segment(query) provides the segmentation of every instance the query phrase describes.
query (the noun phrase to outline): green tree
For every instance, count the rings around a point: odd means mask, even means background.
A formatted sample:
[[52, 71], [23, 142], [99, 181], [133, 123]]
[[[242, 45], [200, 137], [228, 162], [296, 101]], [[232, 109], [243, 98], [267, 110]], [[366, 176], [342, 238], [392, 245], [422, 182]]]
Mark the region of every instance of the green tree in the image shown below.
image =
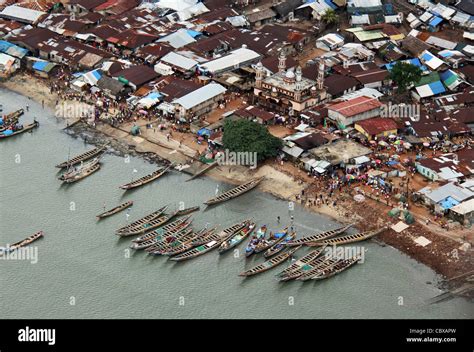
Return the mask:
[[224, 124], [223, 144], [225, 148], [232, 152], [257, 152], [257, 161], [261, 161], [270, 157], [275, 157], [282, 145], [282, 141], [278, 138], [271, 135], [265, 127], [257, 123], [243, 119], [237, 120], [226, 120]]
[[328, 24], [333, 24], [337, 23], [339, 19], [336, 13], [333, 9], [327, 9], [323, 15], [321, 17], [322, 21], [326, 22]]
[[407, 88], [411, 85], [419, 81], [421, 77], [422, 72], [420, 68], [414, 65], [407, 63], [398, 61], [392, 68], [390, 72], [390, 78], [395, 82], [398, 87], [398, 92], [402, 93], [406, 92]]

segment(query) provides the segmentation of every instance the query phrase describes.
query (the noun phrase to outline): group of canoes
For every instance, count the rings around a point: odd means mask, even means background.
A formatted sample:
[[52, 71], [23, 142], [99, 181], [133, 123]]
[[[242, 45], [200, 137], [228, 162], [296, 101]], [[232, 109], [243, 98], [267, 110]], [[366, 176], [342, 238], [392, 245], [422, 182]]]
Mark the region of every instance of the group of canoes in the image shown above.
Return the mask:
[[39, 122], [35, 120], [31, 123], [24, 125], [19, 122], [20, 117], [24, 114], [24, 109], [20, 109], [5, 116], [0, 117], [0, 139], [4, 139], [12, 137], [23, 133], [31, 130], [39, 126]]

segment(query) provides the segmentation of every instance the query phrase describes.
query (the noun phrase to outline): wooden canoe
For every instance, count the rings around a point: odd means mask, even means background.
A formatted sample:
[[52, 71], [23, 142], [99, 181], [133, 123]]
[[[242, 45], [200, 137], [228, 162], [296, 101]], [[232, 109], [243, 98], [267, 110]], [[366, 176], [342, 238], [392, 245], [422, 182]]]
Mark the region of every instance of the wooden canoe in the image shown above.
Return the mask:
[[264, 240], [266, 232], [267, 232], [267, 226], [265, 225], [261, 227], [249, 241], [245, 249], [245, 253], [246, 257], [250, 257], [255, 251], [256, 246], [263, 240]]
[[311, 280], [320, 280], [328, 278], [338, 274], [356, 264], [361, 258], [360, 256], [355, 256], [355, 257], [347, 259], [342, 259], [332, 266], [326, 269], [319, 271], [315, 276], [311, 277]]
[[108, 143], [107, 143], [102, 146], [98, 148], [94, 148], [88, 151], [78, 155], [72, 158], [57, 165], [56, 164], [56, 168], [66, 168], [77, 164], [90, 159], [102, 153], [106, 150]]
[[128, 225], [122, 227], [117, 230], [116, 231], [117, 236], [118, 235], [123, 232], [128, 232], [128, 231], [133, 229], [142, 227], [143, 225], [144, 224], [162, 215], [166, 210], [168, 206], [164, 206], [154, 212], [147, 215], [135, 221]]
[[265, 178], [262, 177], [255, 179], [243, 184], [236, 187], [217, 196], [206, 201], [204, 204], [208, 205], [212, 205], [216, 204], [232, 199], [241, 195], [249, 191], [258, 186], [258, 184]]
[[159, 245], [165, 240], [170, 238], [174, 238], [174, 236], [178, 236], [193, 232], [192, 231], [192, 229], [187, 227], [182, 229], [176, 231], [176, 232], [158, 235], [145, 241], [139, 242], [135, 242], [130, 245], [130, 248], [135, 249], [148, 249], [152, 246], [156, 249], [158, 245]]
[[316, 275], [321, 272], [331, 267], [342, 259], [339, 258], [330, 256], [329, 257], [325, 256], [314, 261], [308, 266], [312, 267], [308, 270], [304, 270], [304, 273], [295, 278], [293, 277], [295, 279], [299, 281], [305, 281], [309, 280]]
[[[174, 250], [183, 245], [190, 244], [198, 235], [191, 227], [185, 230], [187, 231], [182, 231], [178, 233], [171, 235], [167, 236], [160, 241], [154, 245], [153, 251], [149, 251], [148, 254], [159, 255], [163, 255], [168, 252], [174, 252]], [[173, 254], [179, 254], [180, 252]]]
[[5, 135], [4, 132], [0, 133], [0, 139], [4, 139], [18, 135], [26, 132], [35, 128], [39, 126], [39, 122], [38, 121], [34, 121], [34, 122], [27, 125], [23, 126], [23, 128], [12, 133], [13, 134]]
[[222, 236], [223, 240], [220, 242], [222, 242], [228, 239], [233, 236], [239, 231], [243, 229], [250, 221], [251, 220], [246, 220], [244, 221], [230, 226], [218, 233], [214, 233], [208, 236], [204, 236], [200, 239], [196, 239], [193, 243], [194, 246], [202, 245], [211, 241], [215, 239], [219, 241]]
[[136, 180], [126, 184], [120, 186], [121, 189], [128, 190], [140, 187], [157, 179], [164, 175], [171, 167], [171, 165], [167, 167], [163, 167], [157, 170], [150, 174], [144, 176]]
[[286, 227], [280, 232], [273, 234], [273, 239], [271, 240], [264, 239], [257, 244], [255, 248], [255, 253], [259, 253], [267, 250], [273, 246], [279, 243], [285, 239], [288, 233], [288, 227]]
[[235, 247], [239, 244], [252, 233], [255, 228], [256, 223], [249, 223], [246, 227], [239, 231], [238, 233], [222, 243], [217, 251], [221, 254]]
[[383, 229], [361, 232], [356, 234], [333, 238], [321, 241], [308, 243], [309, 246], [318, 246], [326, 244], [329, 245], [339, 245], [361, 241], [366, 240], [372, 237], [377, 235], [387, 228], [381, 228]]
[[178, 210], [177, 209], [176, 215], [179, 216], [187, 215], [200, 210], [200, 206], [195, 206], [193, 207], [186, 208]]
[[[167, 250], [158, 251], [159, 254], [168, 256], [172, 256], [180, 254], [184, 252], [193, 248], [192, 241], [196, 238], [208, 236], [214, 232], [216, 228], [209, 230], [203, 229], [197, 233], [193, 233], [186, 241], [183, 237], [171, 244], [170, 244]], [[155, 252], [152, 254], [156, 254]]]
[[331, 230], [320, 233], [313, 235], [308, 236], [288, 242], [286, 245], [289, 246], [296, 246], [313, 242], [315, 243], [335, 236], [340, 234], [345, 231], [349, 229], [353, 224], [352, 224], [345, 226]]
[[167, 224], [162, 227], [155, 230], [149, 233], [140, 236], [131, 241], [137, 243], [141, 242], [146, 241], [155, 237], [159, 235], [167, 235], [168, 233], [175, 232], [178, 230], [183, 229], [191, 224], [191, 221], [187, 221], [192, 217], [187, 215], [187, 217], [179, 219]]
[[265, 262], [239, 274], [239, 276], [243, 276], [246, 277], [255, 275], [269, 270], [281, 264], [296, 252], [302, 246], [298, 246], [281, 253], [274, 257], [266, 261]]
[[66, 179], [62, 182], [64, 182], [68, 184], [76, 182], [85, 178], [89, 176], [100, 169], [101, 165], [98, 163], [92, 166], [81, 170], [81, 172], [74, 176]]
[[133, 206], [133, 201], [128, 201], [126, 202], [121, 204], [96, 216], [99, 219], [105, 218], [115, 214], [123, 210], [132, 206]]
[[22, 247], [28, 246], [28, 245], [37, 240], [43, 237], [44, 235], [43, 231], [39, 231], [30, 236], [25, 239], [18, 242], [12, 244], [8, 246], [1, 251], [0, 250], [0, 254], [3, 254], [10, 253]]
[[6, 115], [4, 118], [4, 122], [9, 122], [16, 119], [16, 120], [20, 119], [18, 118], [24, 114], [24, 110], [23, 109], [19, 109], [11, 113]]
[[97, 157], [93, 159], [84, 164], [80, 167], [76, 169], [66, 171], [58, 177], [59, 180], [64, 181], [69, 180], [67, 179], [72, 179], [80, 174], [87, 169], [91, 168], [100, 162], [100, 157]]
[[218, 163], [216, 161], [210, 164], [205, 167], [189, 178], [186, 182], [190, 181], [202, 175], [208, 171], [216, 166], [217, 166]]
[[151, 231], [159, 227], [164, 225], [170, 221], [174, 216], [174, 214], [164, 214], [160, 216], [143, 224], [142, 225], [129, 230], [125, 232], [122, 232], [118, 235], [122, 236], [126, 236], [139, 235], [149, 231]]
[[296, 239], [296, 233], [294, 232], [290, 234], [288, 234], [280, 241], [273, 245], [268, 249], [264, 252], [264, 258], [268, 258], [280, 252], [285, 248], [285, 244], [292, 240]]
[[326, 246], [323, 246], [307, 254], [293, 263], [287, 268], [281, 272], [276, 275], [280, 281], [287, 281], [295, 279], [299, 277], [321, 263], [325, 258], [318, 259], [321, 254], [323, 253]]

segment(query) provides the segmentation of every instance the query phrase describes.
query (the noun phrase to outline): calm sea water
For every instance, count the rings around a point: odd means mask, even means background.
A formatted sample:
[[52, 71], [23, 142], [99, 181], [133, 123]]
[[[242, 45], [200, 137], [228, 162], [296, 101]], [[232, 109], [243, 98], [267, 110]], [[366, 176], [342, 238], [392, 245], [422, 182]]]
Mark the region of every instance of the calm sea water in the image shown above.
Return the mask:
[[[127, 200], [134, 200], [135, 204], [130, 212], [130, 222], [166, 204], [173, 208], [183, 201], [187, 207], [199, 204], [215, 194], [217, 183], [207, 177], [186, 183], [187, 175], [172, 173], [153, 183], [128, 193], [117, 187], [131, 180], [133, 168], [137, 170], [135, 177], [148, 173], [157, 167], [139, 158], [132, 158], [128, 164], [122, 158], [111, 153], [105, 154], [101, 171], [75, 184], [64, 186], [57, 179], [57, 170], [54, 165], [66, 159], [70, 150], [73, 155], [92, 148], [78, 138], [71, 137], [62, 131], [63, 123], [55, 119], [52, 113], [25, 97], [5, 90], [0, 90], [0, 100], [4, 114], [30, 104], [30, 110], [21, 120], [28, 123], [35, 115], [42, 125], [31, 134], [26, 134], [0, 142], [0, 245], [15, 242], [39, 230], [45, 231], [45, 238], [35, 243], [38, 248], [38, 263], [33, 264], [29, 261], [0, 260], [0, 317], [5, 318], [468, 318], [473, 317], [473, 304], [459, 298], [433, 305], [424, 304], [425, 300], [442, 292], [433, 285], [439, 279], [433, 271], [392, 248], [364, 242], [366, 250], [365, 262], [326, 281], [278, 283], [273, 276], [285, 266], [247, 279], [236, 276], [239, 272], [260, 262], [261, 258], [246, 260], [231, 253], [221, 256], [215, 251], [187, 262], [175, 263], [160, 257], [150, 257], [141, 252], [128, 252], [129, 240], [118, 239], [113, 231], [127, 222], [125, 211], [98, 223], [95, 218], [106, 202], [107, 209]], [[199, 228], [208, 224], [225, 226], [253, 216], [260, 225], [266, 224], [275, 231], [289, 220], [288, 204], [269, 195], [253, 191], [234, 200], [213, 208], [194, 214], [194, 226]], [[338, 223], [296, 207], [294, 214], [296, 227], [300, 235], [336, 227]], [[219, 184], [219, 190], [229, 189], [229, 185]], [[276, 216], [282, 216], [282, 225], [276, 223]]]

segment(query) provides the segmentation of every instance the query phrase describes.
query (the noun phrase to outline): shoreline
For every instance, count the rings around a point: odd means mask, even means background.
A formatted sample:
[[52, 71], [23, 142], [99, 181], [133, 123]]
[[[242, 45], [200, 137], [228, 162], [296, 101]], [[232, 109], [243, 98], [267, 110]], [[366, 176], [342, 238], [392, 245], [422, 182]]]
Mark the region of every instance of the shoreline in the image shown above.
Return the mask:
[[[469, 251], [462, 253], [463, 260], [452, 257], [451, 253], [459, 248], [460, 242], [448, 237], [444, 237], [426, 228], [419, 220], [408, 229], [399, 234], [390, 229], [377, 236], [375, 243], [389, 245], [417, 261], [429, 267], [442, 277], [441, 285], [464, 272], [468, 272], [474, 268], [474, 260], [469, 257]], [[65, 129], [66, 133], [83, 138], [88, 135], [87, 143], [96, 144], [105, 139], [112, 142], [112, 148], [120, 153], [128, 153], [132, 155], [141, 157], [153, 164], [165, 160], [175, 163], [193, 165], [194, 161], [192, 156], [181, 150], [181, 142], [178, 149], [173, 149], [173, 145], [169, 146], [163, 145], [160, 141], [140, 136], [133, 136], [123, 127], [116, 128], [104, 123], [99, 123], [93, 127], [83, 122]], [[271, 162], [266, 162], [254, 172], [243, 166], [218, 166], [204, 175], [216, 181], [238, 184], [259, 176], [267, 177], [258, 188], [262, 191], [271, 194], [276, 198], [288, 201], [298, 202], [294, 197], [311, 186], [309, 184], [272, 166]], [[376, 201], [368, 199], [363, 203], [359, 204], [353, 201], [350, 193], [346, 194], [340, 193], [338, 197], [338, 205], [334, 207], [326, 205], [319, 207], [300, 204], [305, 210], [322, 215], [343, 224], [353, 223], [361, 231], [367, 231], [379, 226], [388, 226], [393, 220], [381, 211], [381, 206]], [[25, 96], [50, 109], [55, 110], [57, 100], [63, 102], [50, 93], [49, 89], [43, 80], [35, 77], [24, 75], [18, 75], [5, 82], [0, 82], [0, 87]], [[428, 248], [417, 246], [413, 239], [421, 235], [433, 242]], [[67, 118], [55, 117], [64, 121], [69, 122]], [[192, 168], [181, 171], [190, 172]], [[463, 282], [451, 282], [456, 285]], [[92, 141], [88, 138], [93, 134]], [[358, 214], [364, 214], [363, 218]]]

